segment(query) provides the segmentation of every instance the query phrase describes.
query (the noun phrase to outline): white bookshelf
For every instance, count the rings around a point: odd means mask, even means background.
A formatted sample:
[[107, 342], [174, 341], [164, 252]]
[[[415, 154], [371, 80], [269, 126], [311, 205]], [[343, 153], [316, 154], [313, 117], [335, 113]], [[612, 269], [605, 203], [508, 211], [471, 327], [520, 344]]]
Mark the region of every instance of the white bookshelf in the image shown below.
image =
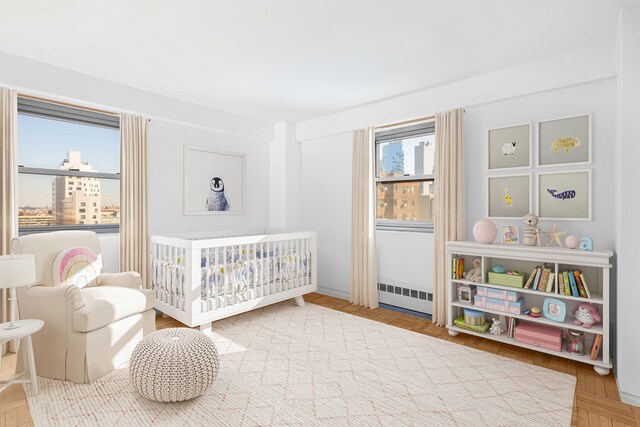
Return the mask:
[[[452, 279], [448, 271], [447, 299], [448, 303], [449, 333], [454, 336], [463, 333], [541, 352], [593, 365], [595, 371], [602, 375], [607, 375], [613, 366], [611, 360], [610, 319], [610, 260], [613, 255], [612, 250], [583, 251], [576, 249], [492, 244], [488, 245], [469, 241], [447, 243], [447, 259], [450, 266], [454, 257], [459, 256], [465, 258], [465, 271], [471, 269], [473, 258], [480, 258], [482, 263], [483, 283], [476, 283], [461, 279]], [[518, 342], [508, 337], [505, 324], [503, 334], [498, 336], [476, 332], [455, 326], [452, 320], [463, 315], [464, 307], [485, 312], [487, 320], [497, 316], [512, 317], [528, 322], [542, 324], [562, 329], [564, 339], [562, 352], [549, 350]], [[483, 308], [458, 300], [457, 286], [465, 284], [484, 286], [492, 288], [520, 292], [524, 298], [524, 308], [535, 306], [542, 308], [545, 297], [552, 297], [564, 301], [567, 307], [567, 314], [564, 322], [556, 322], [543, 316], [535, 318], [524, 314], [514, 314]], [[504, 265], [507, 269], [522, 271], [528, 276], [533, 268], [544, 263], [551, 267], [555, 275], [553, 291], [549, 292], [491, 284], [487, 282], [488, 274], [494, 264]], [[586, 298], [563, 295], [558, 292], [558, 272], [579, 269], [585, 274], [591, 293], [591, 298]], [[572, 310], [581, 302], [591, 302], [596, 306], [602, 317], [602, 322], [589, 328], [573, 324]], [[584, 331], [586, 355], [578, 355], [567, 352], [565, 347], [567, 330]], [[600, 354], [596, 360], [591, 360], [589, 356], [591, 345], [596, 334], [602, 335], [602, 344]]]

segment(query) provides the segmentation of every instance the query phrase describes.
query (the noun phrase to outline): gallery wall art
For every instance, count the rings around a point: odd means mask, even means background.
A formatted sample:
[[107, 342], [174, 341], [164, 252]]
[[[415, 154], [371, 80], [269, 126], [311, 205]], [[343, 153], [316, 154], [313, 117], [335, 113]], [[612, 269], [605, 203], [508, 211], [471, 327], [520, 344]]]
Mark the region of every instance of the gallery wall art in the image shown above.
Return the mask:
[[493, 176], [488, 178], [488, 216], [491, 218], [520, 218], [531, 211], [531, 174], [525, 174], [523, 175]]
[[488, 129], [488, 170], [526, 168], [531, 167], [531, 123]]
[[550, 166], [572, 164], [589, 164], [591, 160], [591, 114], [580, 115], [542, 121], [537, 122], [538, 144], [538, 166]]
[[246, 160], [246, 155], [242, 153], [226, 152], [208, 148], [185, 145], [184, 150], [184, 215], [240, 214], [245, 212]]
[[538, 214], [541, 219], [564, 220], [591, 220], [591, 170], [578, 170], [580, 171], [539, 173], [538, 178]]

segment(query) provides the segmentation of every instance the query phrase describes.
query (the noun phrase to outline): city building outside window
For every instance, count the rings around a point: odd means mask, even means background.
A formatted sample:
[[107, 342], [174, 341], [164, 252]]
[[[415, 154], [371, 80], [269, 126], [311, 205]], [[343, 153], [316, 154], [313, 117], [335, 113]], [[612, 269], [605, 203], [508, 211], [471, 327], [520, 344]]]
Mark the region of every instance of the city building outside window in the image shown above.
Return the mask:
[[433, 232], [434, 196], [433, 192], [435, 151], [435, 124], [432, 120], [416, 124], [379, 129], [375, 134], [376, 154], [376, 225], [378, 230], [418, 231]]
[[[116, 115], [23, 97], [18, 99], [18, 187], [18, 226], [20, 235], [66, 229], [76, 229], [115, 233], [119, 232], [120, 208], [120, 142], [119, 119]], [[95, 215], [86, 215], [86, 206], [92, 206]]]

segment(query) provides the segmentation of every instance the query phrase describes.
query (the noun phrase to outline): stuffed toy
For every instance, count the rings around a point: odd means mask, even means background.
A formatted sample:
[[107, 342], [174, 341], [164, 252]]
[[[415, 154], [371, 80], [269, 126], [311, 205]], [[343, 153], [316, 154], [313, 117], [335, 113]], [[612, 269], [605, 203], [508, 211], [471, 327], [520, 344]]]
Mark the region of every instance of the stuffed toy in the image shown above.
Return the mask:
[[539, 220], [538, 216], [532, 213], [527, 213], [523, 219], [524, 225], [523, 240], [523, 244], [529, 246], [540, 246], [540, 227], [538, 226]]
[[600, 323], [602, 319], [601, 316], [594, 305], [591, 303], [583, 303], [585, 302], [579, 304], [577, 308], [573, 310], [573, 314], [576, 320], [572, 321], [576, 325], [580, 325], [586, 328], [590, 328], [592, 325]]
[[463, 278], [472, 282], [478, 283], [482, 283], [482, 276], [481, 261], [478, 257], [473, 260], [473, 267], [468, 271], [463, 273]]

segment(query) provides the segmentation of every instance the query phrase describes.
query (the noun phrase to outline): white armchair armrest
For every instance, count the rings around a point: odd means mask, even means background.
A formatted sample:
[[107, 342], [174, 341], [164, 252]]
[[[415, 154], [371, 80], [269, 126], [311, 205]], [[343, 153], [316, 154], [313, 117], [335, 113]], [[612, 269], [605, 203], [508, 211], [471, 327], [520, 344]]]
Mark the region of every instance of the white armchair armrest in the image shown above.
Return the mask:
[[131, 272], [111, 273], [103, 273], [99, 276], [98, 283], [99, 286], [108, 286], [125, 287], [133, 289], [141, 289], [143, 284], [140, 274], [136, 272], [130, 271]]
[[84, 303], [80, 289], [74, 285], [52, 287], [44, 286], [32, 286], [26, 289], [20, 289], [18, 296], [18, 305], [21, 318], [33, 318], [45, 320], [45, 324], [55, 324], [60, 326], [64, 331], [66, 328], [66, 324], [71, 321], [73, 312], [83, 307]]

